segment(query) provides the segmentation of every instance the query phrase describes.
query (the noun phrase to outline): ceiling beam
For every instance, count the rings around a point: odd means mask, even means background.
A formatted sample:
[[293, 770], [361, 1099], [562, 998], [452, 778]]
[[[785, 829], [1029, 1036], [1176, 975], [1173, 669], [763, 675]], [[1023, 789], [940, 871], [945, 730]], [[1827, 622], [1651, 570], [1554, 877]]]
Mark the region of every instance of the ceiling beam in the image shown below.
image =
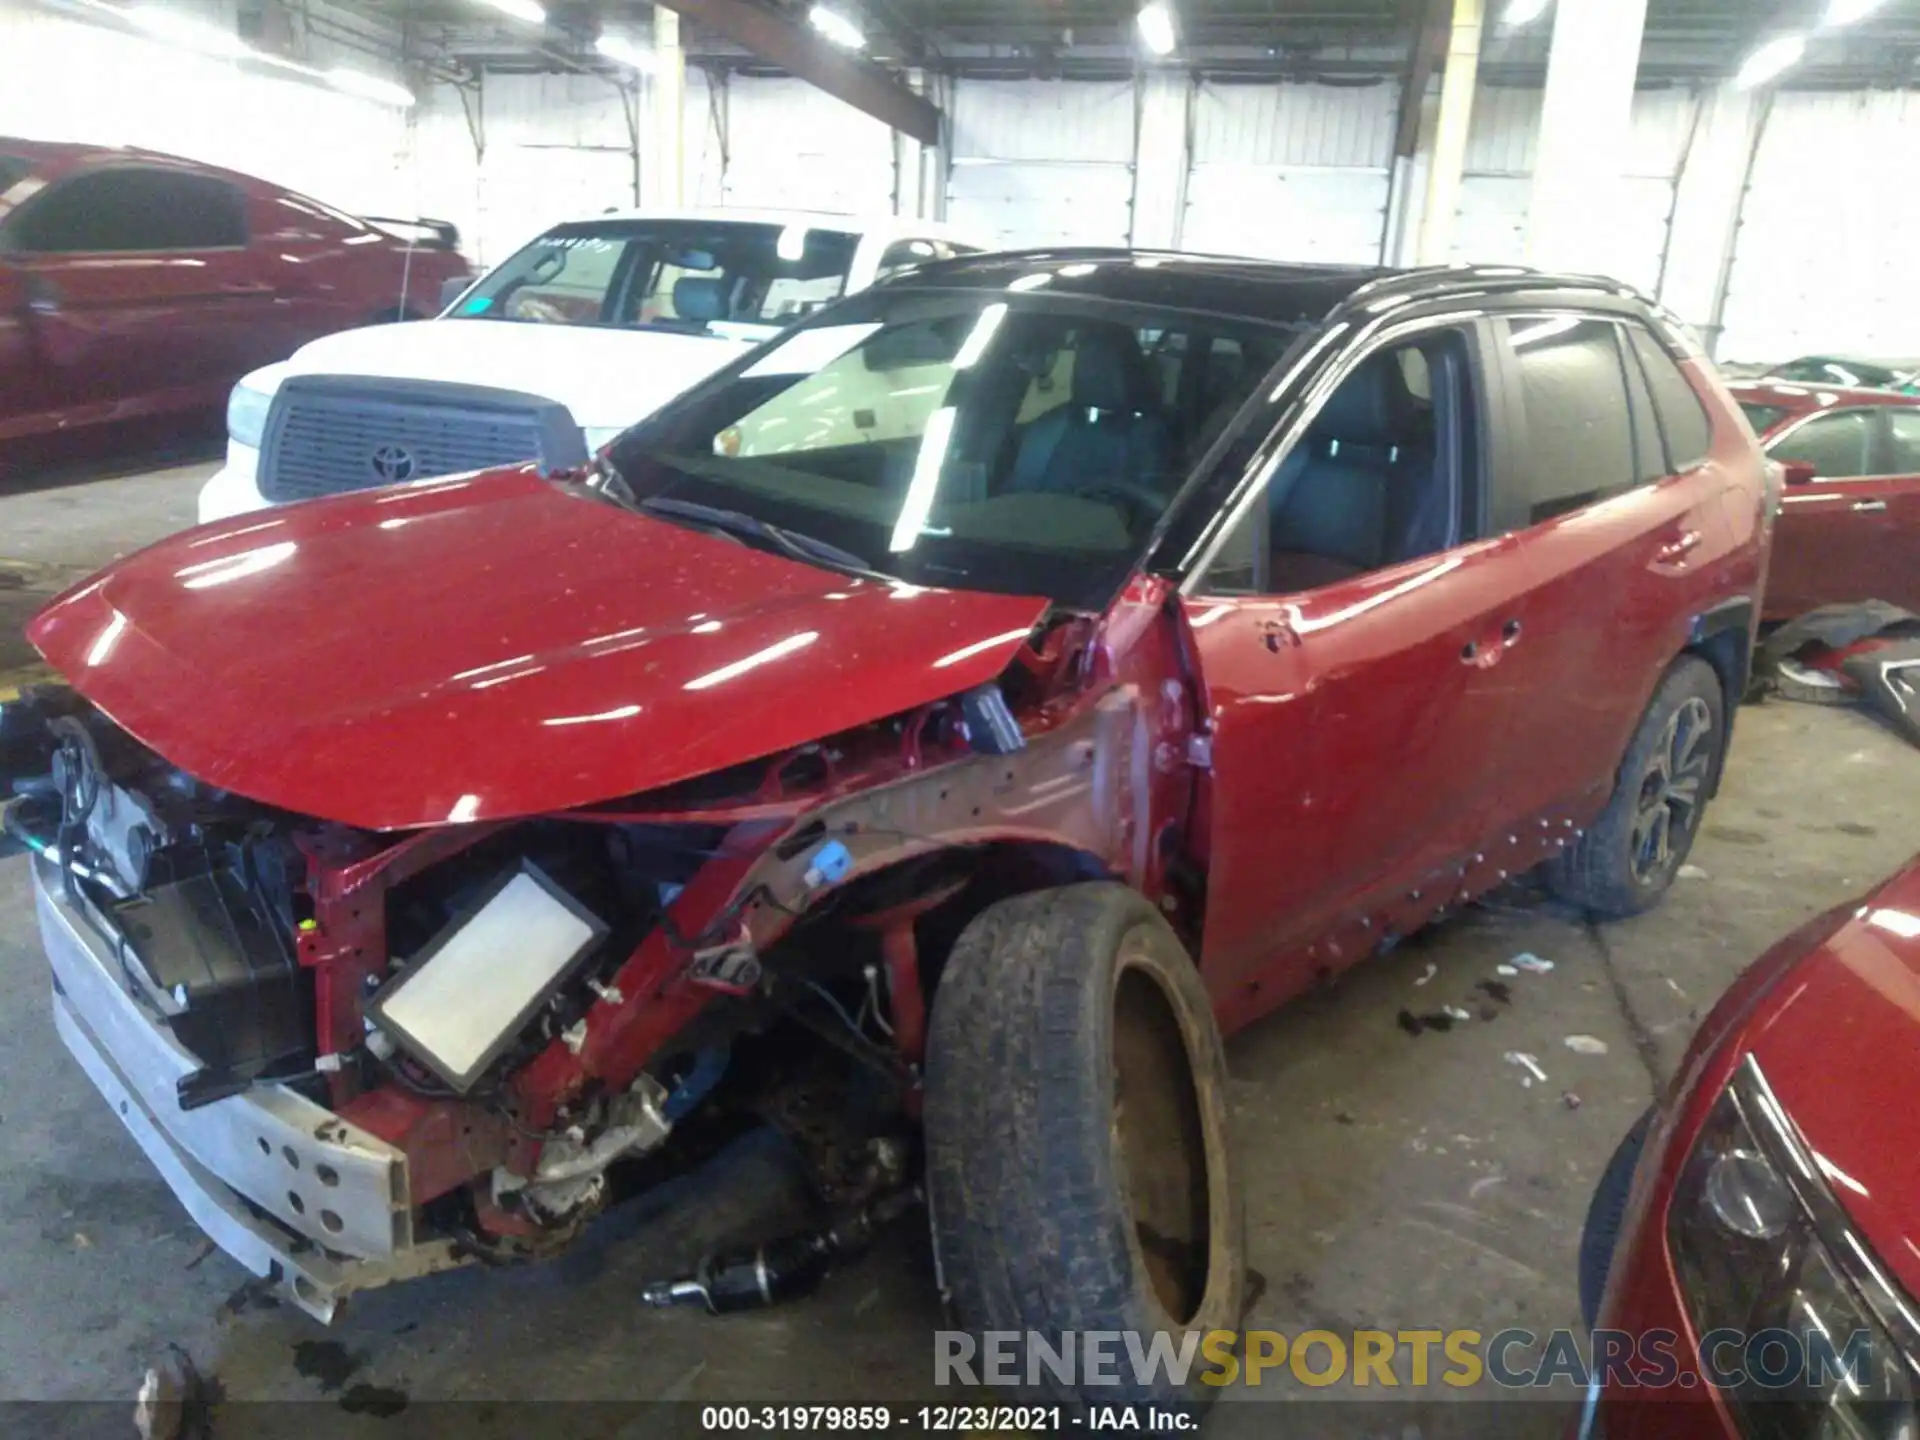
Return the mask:
[[850, 55], [771, 10], [747, 0], [657, 0], [687, 18], [694, 20], [785, 70], [927, 146], [939, 144], [943, 117], [937, 107], [897, 82], [872, 63]]

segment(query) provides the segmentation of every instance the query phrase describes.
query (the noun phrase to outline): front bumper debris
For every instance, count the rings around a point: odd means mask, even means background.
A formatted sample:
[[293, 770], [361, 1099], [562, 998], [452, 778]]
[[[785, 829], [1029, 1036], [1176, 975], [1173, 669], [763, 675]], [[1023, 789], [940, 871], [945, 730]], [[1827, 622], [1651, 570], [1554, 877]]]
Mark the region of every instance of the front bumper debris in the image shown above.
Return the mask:
[[462, 1264], [450, 1242], [415, 1237], [407, 1162], [401, 1152], [284, 1086], [267, 1085], [186, 1112], [178, 1106], [177, 1083], [201, 1064], [135, 1001], [122, 979], [109, 919], [84, 899], [69, 899], [54, 862], [38, 856], [32, 866], [40, 930], [53, 973], [54, 1022], [63, 1041], [200, 1227], [221, 1248], [253, 1273], [276, 1279], [290, 1301], [326, 1323], [350, 1293]]

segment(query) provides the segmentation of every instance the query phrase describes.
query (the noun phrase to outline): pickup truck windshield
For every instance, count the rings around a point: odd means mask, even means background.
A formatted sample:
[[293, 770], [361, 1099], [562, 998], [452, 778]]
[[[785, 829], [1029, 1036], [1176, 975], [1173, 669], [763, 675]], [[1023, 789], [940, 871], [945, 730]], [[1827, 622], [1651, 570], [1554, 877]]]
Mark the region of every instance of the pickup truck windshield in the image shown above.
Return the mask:
[[776, 526], [786, 537], [859, 558], [862, 568], [911, 584], [1046, 596], [1072, 608], [1098, 608], [1123, 582], [1184, 479], [1294, 337], [1295, 327], [1073, 297], [1025, 293], [881, 289], [851, 298], [818, 323], [797, 328], [616, 440], [606, 461], [638, 509], [668, 520], [696, 505]]
[[859, 237], [848, 232], [775, 224], [644, 219], [576, 222], [549, 231], [488, 273], [448, 316], [551, 324], [656, 328], [695, 333], [724, 333], [728, 326], [785, 326], [842, 295]]

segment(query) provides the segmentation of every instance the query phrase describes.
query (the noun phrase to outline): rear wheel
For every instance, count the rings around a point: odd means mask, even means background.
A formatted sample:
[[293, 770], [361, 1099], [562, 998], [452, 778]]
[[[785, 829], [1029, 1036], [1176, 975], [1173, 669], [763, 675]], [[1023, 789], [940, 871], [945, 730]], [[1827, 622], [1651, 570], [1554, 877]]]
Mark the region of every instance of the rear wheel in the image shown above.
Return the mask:
[[1615, 789], [1604, 812], [1566, 854], [1547, 868], [1546, 877], [1555, 894], [1603, 917], [1621, 917], [1646, 911], [1664, 895], [1689, 853], [1699, 829], [1708, 792], [1717, 773], [1724, 736], [1724, 698], [1718, 676], [1709, 664], [1695, 656], [1682, 656], [1667, 672], [1637, 727], [1619, 768]]
[[[942, 1276], [962, 1324], [970, 1331], [1037, 1331], [1056, 1347], [1065, 1332], [1134, 1331], [1144, 1351], [1164, 1332], [1178, 1354], [1186, 1333], [1237, 1327], [1246, 1282], [1240, 1194], [1231, 1162], [1224, 1056], [1205, 990], [1185, 949], [1150, 902], [1120, 884], [1086, 884], [1044, 891], [995, 904], [976, 918], [954, 947], [937, 994], [929, 1036], [925, 1122], [930, 1200]], [[1038, 1372], [1054, 1399], [1092, 1404], [1205, 1404], [1212, 1392], [1198, 1378], [1210, 1367], [1197, 1353], [1185, 1385], [1161, 1369], [1137, 1375], [1121, 1342], [1114, 1384], [1065, 1383]]]

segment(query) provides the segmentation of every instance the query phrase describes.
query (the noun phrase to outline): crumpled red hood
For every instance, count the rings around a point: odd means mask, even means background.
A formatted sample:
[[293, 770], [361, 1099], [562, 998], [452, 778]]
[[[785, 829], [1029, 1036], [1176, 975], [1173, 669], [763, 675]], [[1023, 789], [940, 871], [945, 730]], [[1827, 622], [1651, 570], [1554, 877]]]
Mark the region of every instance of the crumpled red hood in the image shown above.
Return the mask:
[[185, 532], [128, 558], [58, 598], [29, 625], [29, 639], [81, 692], [141, 742], [201, 781], [292, 811], [379, 830], [548, 812], [643, 791], [787, 748], [985, 682], [1001, 672], [1046, 610], [1046, 600], [866, 582], [618, 509], [520, 468], [307, 504]]
[[1787, 1114], [1813, 1152], [1833, 1194], [1860, 1227], [1879, 1259], [1912, 1296], [1920, 1293], [1920, 1118], [1911, 1106], [1920, 1081], [1920, 867], [1919, 861], [1865, 900], [1852, 919], [1824, 945], [1778, 980], [1747, 1042]]

